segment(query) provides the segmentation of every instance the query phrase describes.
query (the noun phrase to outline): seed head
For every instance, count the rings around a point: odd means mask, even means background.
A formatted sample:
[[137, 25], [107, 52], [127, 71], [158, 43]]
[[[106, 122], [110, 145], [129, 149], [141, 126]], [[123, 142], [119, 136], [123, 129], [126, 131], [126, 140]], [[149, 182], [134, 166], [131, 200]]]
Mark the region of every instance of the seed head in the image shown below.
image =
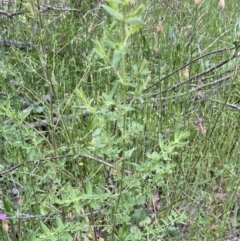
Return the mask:
[[161, 21], [159, 21], [158, 26], [157, 24], [156, 29], [157, 33], [162, 33], [163, 31], [163, 26]]
[[188, 66], [187, 66], [184, 71], [183, 75], [184, 75], [185, 80], [188, 80], [189, 78], [189, 70]]
[[219, 7], [223, 9], [225, 8], [225, 0], [219, 0]]
[[201, 0], [196, 0], [194, 1], [196, 6], [199, 6], [201, 2]]
[[136, 4], [136, 0], [131, 0], [130, 3], [130, 4], [133, 8]]

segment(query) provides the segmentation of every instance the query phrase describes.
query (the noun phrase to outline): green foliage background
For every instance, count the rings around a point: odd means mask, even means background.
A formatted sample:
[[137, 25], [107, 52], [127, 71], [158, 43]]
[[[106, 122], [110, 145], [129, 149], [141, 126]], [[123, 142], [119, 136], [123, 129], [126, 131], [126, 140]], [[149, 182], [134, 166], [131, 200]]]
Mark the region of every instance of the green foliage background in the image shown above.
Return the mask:
[[[6, 213], [8, 217], [9, 232], [0, 229], [0, 240], [152, 240], [230, 240], [238, 235], [239, 164], [239, 112], [240, 108], [239, 69], [239, 39], [240, 33], [239, 2], [229, 0], [224, 8], [219, 7], [217, 1], [201, 1], [198, 6], [192, 1], [163, 0], [145, 1], [111, 0], [105, 1], [73, 1], [58, 3], [49, 1], [46, 5], [38, 1], [17, 1], [4, 6], [0, 24], [2, 29], [0, 45], [0, 143], [0, 192], [0, 213]], [[198, 123], [200, 117], [204, 122]]]

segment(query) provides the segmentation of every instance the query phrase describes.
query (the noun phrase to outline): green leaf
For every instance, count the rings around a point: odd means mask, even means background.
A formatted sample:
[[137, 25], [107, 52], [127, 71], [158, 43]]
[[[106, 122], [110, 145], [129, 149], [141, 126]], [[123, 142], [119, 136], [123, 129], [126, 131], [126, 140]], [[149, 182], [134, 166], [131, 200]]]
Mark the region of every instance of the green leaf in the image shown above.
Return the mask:
[[143, 24], [140, 24], [136, 25], [130, 27], [129, 35], [133, 35], [134, 34], [140, 29], [141, 29], [142, 25]]
[[177, 235], [178, 233], [178, 229], [176, 227], [170, 226], [166, 228], [165, 231], [168, 236], [173, 237]]
[[145, 5], [144, 4], [140, 4], [137, 8], [130, 13], [131, 16], [134, 17], [138, 16], [143, 13], [143, 12], [145, 9]]
[[127, 52], [127, 48], [130, 46], [130, 42], [127, 42], [123, 44], [118, 47], [118, 49], [115, 49], [113, 56], [112, 63], [112, 65], [115, 67], [113, 68], [117, 68], [119, 63], [122, 58], [126, 53]]
[[42, 222], [40, 222], [41, 227], [44, 233], [47, 234], [50, 232], [50, 231], [46, 225]]
[[94, 51], [98, 54], [100, 58], [104, 58], [105, 56], [105, 51], [103, 46], [102, 43], [101, 43], [97, 40], [92, 41], [94, 42], [95, 46]]
[[92, 185], [90, 181], [88, 179], [86, 183], [86, 188], [87, 194], [90, 194], [91, 196], [92, 192]]
[[28, 108], [28, 109], [24, 111], [19, 114], [19, 119], [20, 117], [21, 121], [24, 121], [29, 114], [31, 113], [32, 109], [33, 108]]
[[33, 109], [36, 113], [40, 114], [44, 112], [44, 106], [34, 106]]
[[175, 43], [177, 40], [177, 38], [173, 27], [171, 25], [169, 28], [169, 38], [171, 43]]
[[146, 156], [152, 160], [157, 161], [159, 161], [161, 157], [162, 156], [158, 154], [160, 153], [154, 152], [150, 153], [147, 153]]
[[124, 51], [122, 50], [115, 50], [113, 56], [112, 64], [115, 69], [119, 66], [118, 65], [124, 54]]
[[121, 13], [114, 9], [106, 5], [102, 5], [103, 8], [113, 17], [118, 20], [122, 21], [123, 19], [123, 15]]
[[112, 48], [113, 49], [117, 48], [116, 47], [116, 42], [113, 42], [113, 41], [109, 39], [105, 39], [105, 41], [106, 45]]
[[134, 17], [132, 18], [128, 18], [126, 19], [126, 23], [130, 24], [131, 25], [138, 25], [142, 26], [144, 23], [140, 18], [136, 18]]
[[87, 100], [86, 96], [82, 88], [78, 89], [76, 91], [77, 98], [78, 97], [84, 104], [88, 101]]
[[94, 50], [97, 55], [101, 58], [104, 58], [106, 56], [100, 51], [98, 50], [100, 49], [95, 48]]
[[92, 137], [96, 137], [97, 136], [101, 133], [102, 129], [101, 128], [97, 128], [92, 134]]
[[132, 107], [127, 105], [118, 104], [117, 107], [126, 111], [131, 111], [136, 110]]
[[118, 87], [118, 83], [115, 83], [113, 87], [110, 92], [109, 96], [110, 96], [112, 100], [114, 96]]
[[136, 222], [138, 223], [142, 221], [147, 217], [147, 213], [146, 212], [143, 208], [138, 208], [140, 209], [135, 209], [133, 216], [132, 214], [132, 219]]
[[140, 70], [139, 68], [139, 74], [148, 74], [149, 73], [148, 66], [148, 61], [146, 59], [142, 59], [144, 60], [141, 62]]
[[98, 72], [101, 72], [107, 70], [112, 70], [112, 67], [110, 66], [105, 66], [107, 67], [100, 68], [99, 67]]
[[162, 150], [166, 149], [165, 148], [165, 146], [162, 135], [163, 134], [159, 133], [159, 138], [158, 143], [159, 141], [159, 146], [161, 149]]
[[136, 200], [135, 206], [136, 205], [144, 205], [146, 201], [146, 196], [142, 195]]
[[7, 213], [10, 213], [11, 212], [11, 208], [9, 204], [4, 197], [3, 195], [2, 199], [4, 208]]
[[135, 150], [136, 150], [136, 148], [132, 148], [132, 149], [125, 151], [125, 158], [130, 158]]
[[152, 221], [150, 217], [148, 216], [146, 216], [144, 220], [140, 221], [139, 226], [141, 227], [145, 227], [150, 225]]
[[106, 0], [106, 1], [109, 5], [110, 7], [116, 10], [118, 9], [118, 5], [122, 2], [119, 0]]
[[[168, 157], [168, 153], [164, 152], [163, 151], [162, 156], [163, 160], [166, 161], [170, 161], [172, 159]], [[172, 154], [172, 153], [171, 152], [171, 154]]]
[[[6, 112], [6, 109], [4, 105], [0, 103], [0, 110], [4, 112]], [[0, 113], [2, 114], [1, 111]]]
[[58, 228], [62, 228], [64, 226], [61, 219], [58, 217], [56, 219], [56, 223]]

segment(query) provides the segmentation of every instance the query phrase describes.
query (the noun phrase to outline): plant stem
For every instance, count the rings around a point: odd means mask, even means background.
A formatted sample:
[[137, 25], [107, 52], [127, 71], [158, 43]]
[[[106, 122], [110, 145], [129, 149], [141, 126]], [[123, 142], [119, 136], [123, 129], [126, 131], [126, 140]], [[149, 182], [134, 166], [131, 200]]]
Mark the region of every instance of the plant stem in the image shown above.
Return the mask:
[[[117, 198], [116, 203], [113, 214], [112, 221], [112, 226], [111, 241], [114, 241], [114, 237], [116, 226], [116, 218], [115, 214], [119, 206], [123, 189], [123, 182], [125, 174], [125, 160], [126, 142], [125, 138], [126, 130], [126, 121], [127, 111], [124, 112], [123, 121], [123, 130], [122, 135], [123, 139], [123, 144], [121, 172], [121, 177], [119, 189], [119, 193]], [[121, 60], [121, 72], [122, 84], [122, 88], [123, 104], [126, 105], [127, 101], [127, 95], [126, 66], [125, 53], [123, 53], [123, 56]], [[126, 25], [125, 21], [126, 17], [126, 7], [124, 4], [122, 10], [123, 15], [123, 19], [121, 23], [121, 43], [125, 45], [126, 34], [125, 29]]]

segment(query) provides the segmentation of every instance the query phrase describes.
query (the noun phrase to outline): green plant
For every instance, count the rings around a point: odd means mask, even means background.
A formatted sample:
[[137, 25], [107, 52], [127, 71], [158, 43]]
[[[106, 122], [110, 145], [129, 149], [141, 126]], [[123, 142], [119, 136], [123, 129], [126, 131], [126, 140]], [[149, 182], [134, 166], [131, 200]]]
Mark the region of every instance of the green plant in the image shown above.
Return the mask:
[[238, 45], [239, 25], [238, 2], [232, 0], [220, 9], [215, 2], [207, 1], [158, 1], [108, 0], [110, 1], [49, 2], [45, 6], [39, 1], [17, 2], [8, 5], [9, 10], [0, 12], [3, 16], [0, 54], [1, 58], [0, 65], [0, 145], [0, 209], [11, 233], [7, 233], [0, 228], [0, 239], [7, 240], [89, 240], [225, 240], [237, 233], [238, 217], [239, 135], [239, 64]]

